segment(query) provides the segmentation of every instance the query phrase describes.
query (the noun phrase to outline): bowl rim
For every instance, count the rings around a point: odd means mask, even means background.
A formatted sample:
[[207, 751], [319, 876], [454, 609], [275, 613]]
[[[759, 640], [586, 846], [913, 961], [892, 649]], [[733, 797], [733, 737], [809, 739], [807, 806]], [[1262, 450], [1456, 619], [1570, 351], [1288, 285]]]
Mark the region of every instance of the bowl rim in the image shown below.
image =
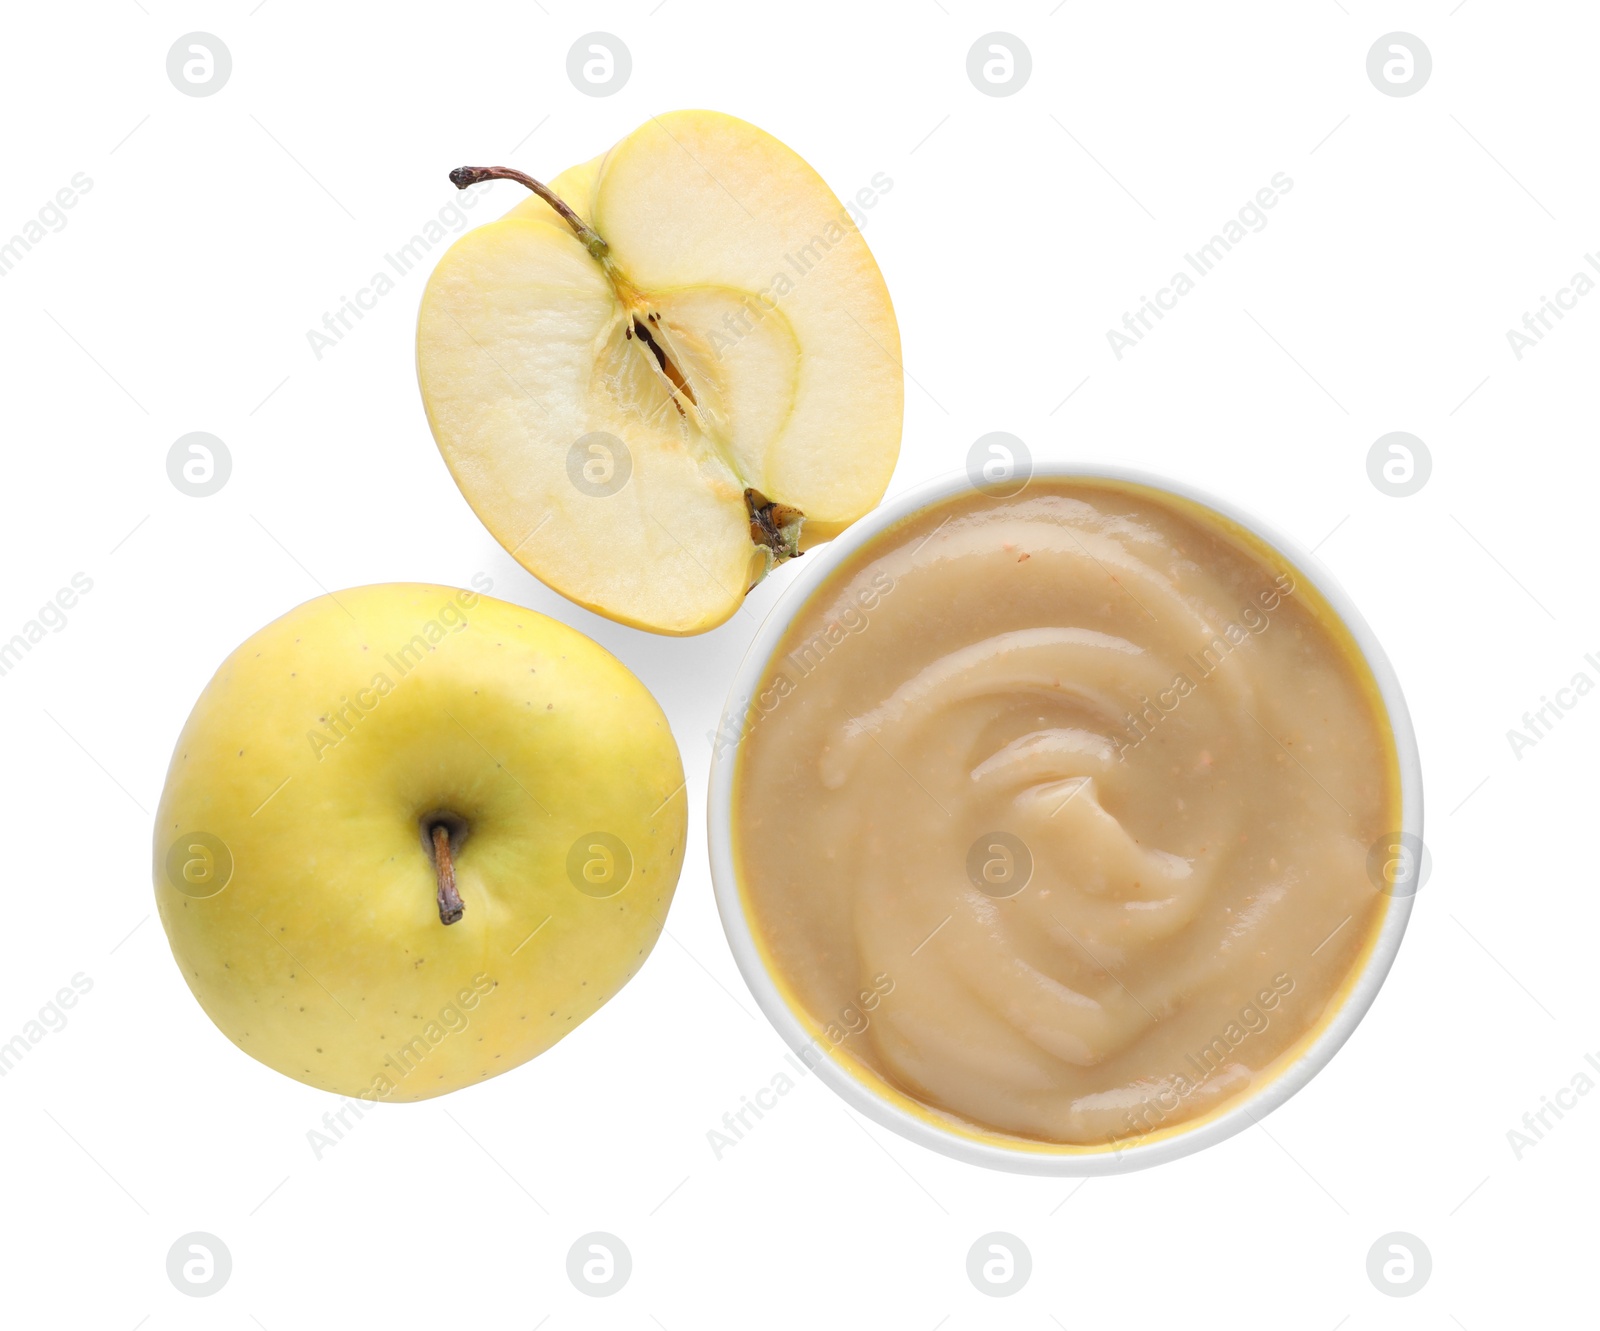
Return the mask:
[[[1253, 1125], [1304, 1087], [1344, 1044], [1370, 1008], [1393, 963], [1410, 916], [1415, 893], [1389, 893], [1386, 913], [1359, 971], [1347, 982], [1342, 1003], [1298, 1054], [1265, 1083], [1218, 1112], [1120, 1147], [1056, 1145], [1019, 1140], [1015, 1146], [908, 1112], [860, 1078], [808, 1033], [764, 963], [740, 894], [732, 841], [732, 807], [736, 761], [748, 708], [776, 648], [793, 621], [838, 566], [887, 529], [918, 512], [978, 488], [964, 471], [933, 476], [892, 496], [825, 545], [808, 552], [809, 567], [775, 600], [736, 670], [712, 742], [707, 809], [709, 863], [716, 903], [733, 957], [755, 1001], [785, 1043], [853, 1109], [911, 1141], [960, 1161], [1011, 1172], [1066, 1177], [1121, 1173], [1177, 1159], [1220, 1142]], [[1280, 555], [1309, 580], [1351, 636], [1376, 683], [1392, 734], [1401, 786], [1401, 835], [1423, 837], [1421, 754], [1397, 675], [1376, 637], [1347, 592], [1311, 552], [1257, 516], [1182, 479], [1114, 464], [1035, 460], [1020, 493], [1037, 481], [1107, 481], [1142, 487], [1198, 505], [1243, 528]]]

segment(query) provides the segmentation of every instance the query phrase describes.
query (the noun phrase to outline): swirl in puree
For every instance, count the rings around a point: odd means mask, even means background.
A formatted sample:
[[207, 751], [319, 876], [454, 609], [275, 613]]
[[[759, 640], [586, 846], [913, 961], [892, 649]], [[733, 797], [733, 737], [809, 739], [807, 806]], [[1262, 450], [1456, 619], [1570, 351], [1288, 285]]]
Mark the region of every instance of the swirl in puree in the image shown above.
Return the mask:
[[1059, 1144], [1102, 1144], [1152, 1133], [1216, 1111], [1277, 1072], [1333, 1013], [1370, 946], [1388, 900], [1367, 876], [1368, 848], [1398, 824], [1400, 779], [1378, 687], [1346, 629], [1304, 578], [1260, 540], [1207, 509], [1145, 486], [1085, 480], [1035, 482], [1014, 499], [971, 495], [926, 507], [872, 540], [832, 573], [801, 609], [769, 663], [740, 740], [732, 822], [740, 882], [757, 941], [787, 998], [841, 1060], [959, 1127]]

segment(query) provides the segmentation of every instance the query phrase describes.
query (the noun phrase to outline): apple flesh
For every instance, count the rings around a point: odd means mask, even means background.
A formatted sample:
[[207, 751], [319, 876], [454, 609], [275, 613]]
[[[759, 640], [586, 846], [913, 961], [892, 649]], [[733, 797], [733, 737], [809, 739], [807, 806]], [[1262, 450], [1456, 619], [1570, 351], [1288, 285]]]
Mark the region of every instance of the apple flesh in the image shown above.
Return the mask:
[[184, 979], [216, 1026], [249, 1055], [313, 1087], [374, 1100], [415, 1100], [442, 1094], [506, 1071], [546, 1050], [610, 999], [644, 962], [660, 931], [682, 864], [686, 817], [681, 761], [665, 716], [640, 681], [593, 641], [552, 619], [466, 590], [399, 584], [352, 589], [308, 602], [256, 633], [227, 659], [201, 695], [178, 740], [156, 818], [153, 872], [159, 912]]
[[[560, 175], [549, 187], [508, 168], [459, 168], [451, 177], [461, 188], [492, 177], [516, 179], [535, 192], [501, 219], [467, 233], [443, 256], [422, 297], [417, 344], [419, 383], [433, 434], [457, 483], [485, 525], [524, 567], [578, 604], [636, 627], [677, 634], [698, 633], [726, 620], [769, 568], [842, 530], [877, 504], [898, 456], [903, 405], [899, 336], [889, 295], [867, 245], [832, 191], [798, 155], [770, 135], [728, 115], [688, 110], [654, 118], [598, 159]], [[593, 453], [592, 485], [574, 481]]]

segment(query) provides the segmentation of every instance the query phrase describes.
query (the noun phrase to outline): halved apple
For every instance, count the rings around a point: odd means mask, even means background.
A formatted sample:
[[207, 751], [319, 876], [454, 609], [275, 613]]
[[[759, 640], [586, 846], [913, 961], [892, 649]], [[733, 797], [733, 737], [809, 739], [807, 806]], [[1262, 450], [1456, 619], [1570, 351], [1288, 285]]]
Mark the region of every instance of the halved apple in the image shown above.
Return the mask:
[[903, 385], [898, 329], [883, 277], [848, 212], [818, 175], [791, 149], [753, 125], [716, 112], [682, 111], [651, 119], [601, 157], [563, 173], [548, 186], [507, 168], [460, 168], [450, 176], [461, 188], [488, 178], [516, 179], [535, 192], [501, 219], [464, 234], [441, 259], [423, 295], [418, 326], [418, 378], [433, 434], [461, 491], [490, 531], [524, 567], [571, 600], [625, 624], [674, 635], [702, 632], [726, 620], [770, 567], [839, 532], [876, 505], [890, 480], [902, 435]]

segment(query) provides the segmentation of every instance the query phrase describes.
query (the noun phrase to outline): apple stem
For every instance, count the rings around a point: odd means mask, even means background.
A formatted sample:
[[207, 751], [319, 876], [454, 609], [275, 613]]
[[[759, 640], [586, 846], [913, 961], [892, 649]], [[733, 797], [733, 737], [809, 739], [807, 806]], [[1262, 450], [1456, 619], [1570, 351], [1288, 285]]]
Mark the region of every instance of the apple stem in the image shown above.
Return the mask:
[[450, 925], [460, 920], [464, 912], [464, 904], [457, 890], [450, 846], [450, 832], [446, 825], [439, 823], [432, 826], [431, 833], [438, 886], [437, 900], [440, 920], [443, 925]]
[[604, 259], [610, 250], [606, 241], [567, 204], [543, 183], [516, 169], [505, 167], [479, 167], [463, 166], [450, 171], [449, 179], [462, 191], [472, 185], [495, 179], [512, 180], [526, 187], [543, 200], [562, 217], [595, 259]]

